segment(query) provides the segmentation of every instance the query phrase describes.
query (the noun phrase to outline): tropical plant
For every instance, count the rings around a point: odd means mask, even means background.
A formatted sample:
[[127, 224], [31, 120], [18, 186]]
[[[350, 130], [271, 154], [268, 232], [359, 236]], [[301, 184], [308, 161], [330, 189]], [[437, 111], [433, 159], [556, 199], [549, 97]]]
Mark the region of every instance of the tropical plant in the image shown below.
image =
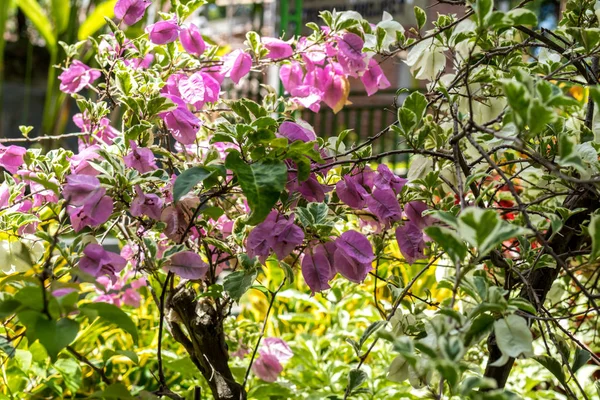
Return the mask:
[[[376, 26], [355, 12], [321, 13], [324, 26], [309, 24], [312, 34], [289, 41], [247, 33], [246, 47], [218, 57], [218, 48], [207, 46], [197, 28], [183, 23], [199, 3], [177, 3], [140, 37], [128, 38], [121, 29], [142, 19], [149, 1], [119, 0], [115, 6], [116, 22], [106, 19], [111, 32], [91, 41], [98, 69], [77, 60], [78, 45], [68, 46], [59, 89], [72, 95], [80, 108], [80, 153], [59, 149], [46, 152], [13, 145], [0, 147], [0, 165], [6, 170], [0, 191], [2, 272], [0, 314], [4, 322], [0, 345], [6, 354], [2, 364], [4, 397], [200, 398], [210, 393], [215, 399], [350, 398], [593, 398], [598, 362], [597, 313], [600, 243], [598, 129], [598, 57], [600, 38], [595, 1], [570, 1], [556, 31], [536, 31], [536, 15], [521, 4], [508, 12], [496, 11], [491, 0], [468, 2], [462, 15], [440, 15], [425, 32], [426, 13], [416, 6], [417, 27], [406, 30], [386, 13]], [[325, 141], [295, 115], [299, 108], [340, 110], [349, 100], [349, 79], [360, 79], [369, 94], [390, 86], [379, 64], [403, 52], [415, 78], [426, 82], [426, 90], [409, 93], [397, 111], [397, 121], [363, 143], [344, 143], [347, 130]], [[219, 90], [226, 79], [238, 84], [251, 70], [262, 71], [277, 65], [285, 96], [270, 87], [262, 102], [223, 99]], [[378, 160], [395, 153], [412, 155], [406, 179]], [[373, 144], [392, 132], [403, 137], [397, 148], [374, 154]], [[115, 128], [107, 117], [118, 107], [124, 116]], [[78, 94], [85, 87], [98, 93], [91, 101]], [[111, 239], [118, 239], [120, 255], [108, 248]]]

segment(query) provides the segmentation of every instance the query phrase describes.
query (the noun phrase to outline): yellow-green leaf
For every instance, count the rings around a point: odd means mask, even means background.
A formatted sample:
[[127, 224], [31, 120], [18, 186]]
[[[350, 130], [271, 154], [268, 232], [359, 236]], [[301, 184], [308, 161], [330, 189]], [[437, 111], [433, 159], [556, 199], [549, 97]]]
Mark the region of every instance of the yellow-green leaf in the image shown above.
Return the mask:
[[56, 47], [57, 41], [53, 27], [49, 19], [38, 2], [34, 0], [16, 0], [16, 4], [20, 7], [26, 16], [33, 24], [45, 41], [50, 52], [52, 53], [56, 51]]
[[81, 25], [78, 32], [78, 40], [84, 40], [96, 33], [99, 29], [106, 25], [104, 18], [105, 17], [111, 18], [114, 17], [114, 7], [117, 1], [118, 0], [109, 0], [98, 5], [94, 10], [88, 17]]

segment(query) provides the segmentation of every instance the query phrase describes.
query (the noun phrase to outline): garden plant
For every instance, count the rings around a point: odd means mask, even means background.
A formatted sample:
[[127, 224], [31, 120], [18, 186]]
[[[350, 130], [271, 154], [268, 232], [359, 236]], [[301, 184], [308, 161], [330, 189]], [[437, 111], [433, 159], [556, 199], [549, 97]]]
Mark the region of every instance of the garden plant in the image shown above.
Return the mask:
[[[78, 152], [52, 146], [56, 136], [30, 136], [31, 127], [21, 127], [23, 138], [0, 140], [0, 166], [4, 169], [0, 189], [0, 302], [1, 398], [214, 399], [514, 399], [591, 399], [600, 397], [597, 384], [600, 349], [598, 326], [600, 231], [600, 121], [599, 106], [600, 4], [589, 0], [569, 0], [556, 30], [540, 28], [527, 0], [504, 12], [494, 8], [493, 0], [447, 0], [457, 11], [428, 22], [425, 10], [415, 7], [416, 27], [403, 27], [387, 13], [374, 25], [355, 12], [321, 12], [321, 24], [309, 23], [310, 35], [284, 40], [248, 32], [243, 48], [232, 50], [211, 43], [188, 18], [204, 1], [173, 0], [170, 13], [159, 12], [142, 34], [127, 29], [145, 19], [150, 0], [118, 0], [100, 36], [63, 46], [56, 65], [59, 88], [77, 102]], [[354, 141], [355, 131], [319, 132], [299, 117], [299, 109], [339, 111], [351, 101], [350, 82], [361, 82], [369, 96], [390, 86], [381, 64], [405, 62], [423, 90], [397, 89], [397, 101], [387, 109], [396, 116], [394, 123], [364, 141]], [[261, 100], [233, 99], [222, 89], [226, 83], [240, 84], [251, 71], [267, 73], [277, 66], [282, 90], [263, 85]], [[381, 160], [395, 154], [409, 155], [409, 165], [389, 165]], [[400, 138], [393, 147], [377, 153], [378, 142], [394, 134]], [[86, 64], [79, 59], [88, 51], [95, 55]]]

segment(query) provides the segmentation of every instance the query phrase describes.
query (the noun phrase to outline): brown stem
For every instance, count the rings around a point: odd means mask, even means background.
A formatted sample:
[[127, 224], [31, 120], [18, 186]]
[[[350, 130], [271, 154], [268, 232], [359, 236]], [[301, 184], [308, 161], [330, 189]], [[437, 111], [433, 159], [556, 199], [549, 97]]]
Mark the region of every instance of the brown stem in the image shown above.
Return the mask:
[[169, 310], [176, 315], [169, 315], [168, 322], [175, 339], [184, 345], [192, 360], [207, 381], [215, 400], [246, 400], [246, 394], [242, 386], [235, 381], [228, 364], [229, 356], [223, 329], [223, 316], [218, 313], [214, 303], [215, 299], [205, 298], [196, 301], [196, 292], [191, 288], [181, 288], [172, 295], [167, 305]]

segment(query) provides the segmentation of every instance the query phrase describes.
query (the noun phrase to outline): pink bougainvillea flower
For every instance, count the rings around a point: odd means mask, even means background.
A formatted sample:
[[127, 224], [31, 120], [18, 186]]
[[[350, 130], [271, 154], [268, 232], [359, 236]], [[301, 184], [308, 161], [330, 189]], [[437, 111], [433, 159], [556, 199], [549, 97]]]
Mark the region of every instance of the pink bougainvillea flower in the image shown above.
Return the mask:
[[353, 77], [358, 77], [366, 69], [365, 54], [362, 53], [364, 42], [361, 37], [353, 33], [347, 32], [340, 38], [338, 38], [338, 49], [337, 58], [345, 73]]
[[279, 71], [279, 75], [284, 88], [290, 94], [294, 89], [303, 84], [304, 72], [300, 63], [296, 61], [292, 61], [291, 63], [282, 65]]
[[169, 271], [185, 279], [196, 280], [202, 279], [207, 273], [209, 266], [208, 264], [204, 262], [200, 256], [194, 252], [190, 251], [185, 251], [174, 254], [168, 261], [165, 268]]
[[69, 160], [72, 174], [83, 175], [98, 175], [99, 173], [90, 163], [91, 160], [96, 160], [101, 159], [101, 156], [96, 152], [101, 148], [97, 145], [93, 145], [88, 147], [87, 147], [77, 154], [72, 156]]
[[280, 137], [286, 137], [290, 143], [299, 140], [304, 142], [315, 141], [316, 139], [316, 134], [308, 124], [301, 125], [295, 122], [285, 121], [280, 125], [278, 133]]
[[151, 0], [118, 0], [114, 8], [114, 13], [116, 18], [123, 21], [127, 25], [133, 25], [142, 19], [146, 10], [151, 4]]
[[59, 87], [62, 92], [71, 94], [79, 92], [85, 87], [90, 84], [101, 76], [101, 72], [93, 69], [78, 60], [74, 60], [70, 66], [60, 74], [58, 78], [61, 82]]
[[187, 75], [183, 74], [177, 73], [170, 75], [167, 79], [165, 86], [161, 89], [161, 93], [170, 95], [175, 98], [181, 98], [182, 96], [179, 89], [179, 85], [182, 80], [187, 79]]
[[[9, 186], [7, 182], [5, 180], [0, 186], [0, 209], [2, 209], [8, 207], [10, 198], [11, 196], [11, 191]], [[14, 200], [14, 202], [18, 201], [22, 196], [22, 194], [19, 194]]]
[[140, 69], [145, 69], [149, 67], [154, 59], [154, 55], [150, 53], [148, 53], [142, 58], [134, 58], [127, 60], [123, 60], [125, 65], [129, 66], [135, 69], [142, 68]]
[[367, 166], [361, 170], [351, 174], [357, 181], [360, 184], [366, 188], [372, 190], [374, 186], [374, 182], [376, 174], [369, 166]]
[[288, 344], [283, 340], [279, 338], [267, 337], [262, 342], [261, 348], [258, 351], [260, 355], [270, 354], [276, 357], [282, 363], [286, 362], [293, 357], [293, 353]]
[[293, 50], [291, 46], [286, 42], [280, 39], [268, 37], [263, 37], [262, 42], [267, 50], [270, 52], [267, 54], [267, 58], [278, 60], [291, 57], [293, 54]]
[[67, 184], [64, 186], [62, 194], [69, 204], [73, 206], [83, 206], [86, 204], [94, 202], [106, 194], [106, 189], [102, 188], [99, 180], [95, 176], [87, 175], [70, 175], [66, 177]]
[[337, 248], [334, 254], [334, 267], [340, 274], [349, 280], [358, 283], [362, 282], [366, 277], [368, 273], [372, 268], [371, 264], [374, 258], [374, 254], [370, 243], [366, 237], [357, 231], [350, 230], [343, 233], [340, 237], [336, 239], [335, 244]]
[[196, 139], [198, 130], [202, 124], [200, 119], [192, 113], [181, 99], [175, 96], [167, 95], [163, 95], [174, 101], [177, 106], [175, 109], [162, 114], [165, 124], [174, 138], [180, 143], [185, 145], [194, 143]]
[[280, 373], [284, 370], [282, 363], [286, 362], [294, 355], [287, 343], [281, 339], [268, 337], [264, 339], [258, 351], [259, 356], [253, 364], [252, 369], [255, 374], [261, 379], [267, 382], [275, 382]]
[[182, 45], [186, 52], [193, 55], [198, 56], [202, 55], [206, 49], [206, 45], [200, 32], [197, 26], [192, 24], [186, 29], [182, 30], [180, 36], [180, 40]]
[[141, 300], [141, 296], [139, 292], [138, 292], [132, 288], [127, 288], [124, 292], [121, 298], [121, 299], [125, 305], [132, 307], [138, 308], [140, 305]]
[[380, 222], [387, 225], [391, 222], [400, 220], [402, 217], [402, 211], [395, 194], [391, 189], [375, 189], [371, 195], [367, 199], [367, 205], [369, 210], [376, 216], [377, 216]]
[[423, 231], [416, 225], [410, 222], [409, 222], [402, 226], [399, 226], [396, 230], [396, 238], [401, 252], [407, 262], [412, 265], [416, 260], [425, 259], [427, 258], [424, 253], [425, 243]]
[[336, 192], [340, 200], [349, 206], [355, 209], [360, 209], [364, 208], [368, 194], [364, 187], [358, 183], [357, 179], [349, 175], [345, 175], [341, 180], [336, 183]]
[[392, 189], [397, 194], [399, 194], [404, 186], [407, 182], [407, 179], [402, 178], [398, 176], [391, 171], [387, 165], [383, 164], [379, 164], [377, 170], [378, 174], [374, 178], [374, 185], [379, 189]]
[[97, 125], [93, 130], [90, 120], [81, 113], [73, 115], [73, 122], [80, 128], [82, 132], [86, 132], [90, 134], [90, 137], [86, 144], [82, 143], [79, 143], [80, 149], [84, 149], [89, 144], [97, 143], [97, 139], [109, 145], [113, 143], [114, 138], [119, 135], [119, 131], [110, 125], [110, 120], [105, 117], [101, 118]]
[[302, 54], [303, 60], [309, 69], [317, 65], [322, 65], [328, 56], [325, 52], [325, 47], [321, 44], [317, 44], [313, 41], [309, 40], [305, 37], [301, 37], [297, 43], [297, 51]]
[[252, 64], [252, 60], [251, 56], [240, 49], [238, 49], [222, 57], [223, 64], [220, 72], [226, 77], [230, 77], [235, 84], [239, 83], [240, 79], [247, 75], [250, 71]]
[[98, 277], [102, 275], [107, 275], [113, 283], [117, 281], [116, 273], [120, 272], [126, 266], [127, 261], [119, 255], [105, 250], [101, 245], [90, 243], [85, 248], [83, 252], [84, 256], [79, 261], [78, 267], [84, 272], [95, 277]]
[[327, 185], [322, 184], [319, 182], [315, 173], [311, 173], [308, 179], [300, 183], [297, 189], [300, 194], [307, 200], [313, 202], [323, 202], [325, 198], [325, 193], [326, 193], [332, 190], [332, 187]]
[[106, 222], [109, 218], [112, 213], [113, 209], [113, 201], [110, 197], [106, 195], [92, 201], [88, 201], [83, 207], [83, 213], [89, 218], [90, 226], [95, 227], [100, 225]]
[[302, 273], [305, 281], [311, 290], [312, 294], [330, 288], [328, 281], [333, 277], [334, 271], [324, 250], [317, 252], [316, 249], [307, 249], [304, 254], [304, 257], [302, 261]]
[[130, 142], [131, 152], [124, 157], [124, 162], [127, 167], [132, 168], [143, 174], [147, 172], [152, 171], [158, 168], [155, 161], [155, 157], [151, 150], [147, 148], [138, 148], [137, 144], [132, 139]]
[[301, 228], [294, 224], [292, 219], [286, 221], [282, 217], [274, 227], [272, 235], [270, 239], [270, 244], [278, 259], [281, 260], [288, 256], [297, 246], [301, 245], [304, 239], [304, 233]]
[[181, 29], [177, 23], [177, 21], [173, 19], [167, 20], [160, 21], [146, 27], [145, 31], [149, 36], [150, 41], [155, 44], [160, 45], [166, 44], [175, 41], [178, 37]]
[[374, 259], [374, 255], [371, 244], [367, 238], [362, 234], [354, 230], [350, 230], [343, 233], [340, 237], [336, 239], [335, 243], [337, 247], [337, 251], [341, 251], [347, 256], [362, 264], [370, 264]]
[[161, 216], [163, 201], [160, 197], [155, 194], [145, 194], [142, 190], [138, 184], [135, 187], [136, 197], [132, 200], [130, 211], [133, 216], [140, 216], [145, 215], [155, 220], [160, 220]]
[[255, 226], [249, 234], [246, 241], [246, 248], [248, 256], [252, 258], [257, 257], [264, 264], [267, 258], [270, 254], [271, 248], [270, 246], [272, 233], [278, 217], [278, 213], [276, 211], [272, 211], [263, 222]]
[[13, 145], [6, 147], [0, 144], [0, 166], [2, 167], [12, 174], [16, 173], [19, 168], [24, 164], [24, 156], [26, 153], [26, 149], [22, 147]]
[[279, 215], [275, 210], [269, 214], [264, 221], [256, 226], [249, 234], [246, 243], [247, 252], [249, 257], [258, 257], [263, 264], [271, 251], [275, 252], [278, 259], [281, 260], [288, 256], [297, 246], [301, 245], [304, 239], [304, 232], [298, 226], [293, 223], [293, 218], [288, 219]]
[[167, 225], [163, 232], [168, 238], [176, 242], [180, 242], [190, 221], [190, 218], [182, 206], [178, 205], [171, 205], [163, 209], [160, 220]]
[[260, 355], [253, 364], [252, 367], [253, 372], [261, 379], [266, 382], [275, 382], [280, 373], [283, 371], [283, 366], [276, 357], [270, 354], [266, 354], [264, 355]]
[[196, 72], [187, 78], [179, 80], [179, 91], [181, 94], [181, 98], [186, 102], [192, 104], [198, 109], [202, 108], [203, 105], [208, 102], [215, 102], [218, 100], [220, 91], [220, 83], [212, 76], [203, 72]]
[[404, 212], [409, 221], [420, 229], [422, 230], [434, 223], [435, 219], [430, 216], [423, 216], [422, 213], [428, 209], [428, 205], [423, 202], [419, 201], [414, 201], [406, 204], [404, 208]]
[[67, 177], [67, 184], [63, 190], [63, 197], [69, 202], [68, 213], [75, 231], [79, 231], [86, 226], [95, 227], [100, 225], [106, 222], [112, 213], [113, 209], [113, 200], [109, 197], [105, 195], [106, 190], [100, 187], [100, 183], [95, 176], [87, 175], [71, 175]]
[[323, 76], [324, 80], [323, 84], [323, 101], [332, 109], [334, 113], [338, 112], [347, 104], [350, 91], [350, 86], [347, 79], [340, 70], [336, 68], [333, 64], [329, 64], [325, 68]]
[[290, 93], [293, 97], [290, 99], [297, 104], [301, 105], [303, 107], [307, 108], [316, 113], [320, 110], [320, 103], [323, 96], [323, 92], [319, 89], [313, 86], [306, 85], [302, 85], [293, 89], [291, 93]]
[[369, 61], [369, 67], [360, 78], [364, 86], [368, 96], [370, 96], [377, 92], [378, 90], [383, 89], [390, 87], [390, 83], [384, 74], [379, 64], [374, 58]]
[[356, 283], [362, 283], [372, 268], [371, 263], [362, 263], [349, 256], [342, 250], [338, 249], [334, 255], [334, 265], [337, 271], [338, 272], [347, 279]]
[[[57, 203], [59, 200], [57, 193], [52, 190], [48, 189], [43, 185], [33, 180], [38, 177], [38, 173], [27, 171], [19, 171], [19, 175], [23, 176], [23, 181], [28, 183], [30, 188], [31, 195], [33, 196], [33, 200], [32, 207], [38, 207], [47, 203]], [[58, 180], [53, 177], [48, 180], [54, 184], [58, 187], [60, 186]]]

